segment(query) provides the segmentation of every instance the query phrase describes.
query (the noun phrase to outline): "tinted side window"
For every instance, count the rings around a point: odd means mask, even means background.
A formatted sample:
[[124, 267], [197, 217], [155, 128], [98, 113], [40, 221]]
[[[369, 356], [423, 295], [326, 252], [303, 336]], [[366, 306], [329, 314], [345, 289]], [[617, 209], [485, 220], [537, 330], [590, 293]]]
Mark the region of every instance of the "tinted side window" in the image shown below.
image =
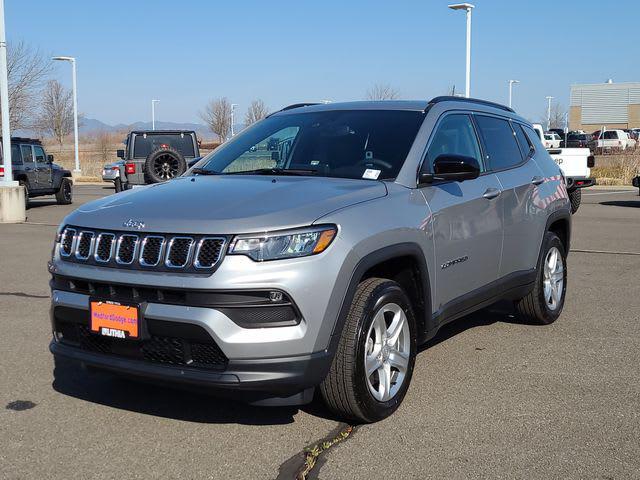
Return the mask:
[[18, 165], [22, 165], [22, 159], [20, 153], [19, 146], [12, 143], [11, 148], [12, 164]]
[[35, 158], [37, 163], [44, 163], [45, 161], [45, 154], [43, 148], [39, 146], [34, 146], [33, 149], [34, 147]]
[[476, 118], [487, 152], [490, 168], [493, 170], [500, 170], [516, 166], [522, 162], [522, 156], [516, 140], [515, 135], [508, 121], [500, 118], [478, 115]]
[[533, 146], [528, 139], [523, 130], [521, 125], [516, 123], [512, 123], [512, 127], [513, 127], [518, 144], [525, 159], [535, 150]]
[[33, 158], [32, 149], [31, 145], [21, 145], [21, 150], [22, 156], [24, 163], [33, 163]]
[[605, 131], [603, 137], [605, 139], [617, 139], [617, 133], [614, 131]]
[[532, 127], [525, 125], [522, 126], [526, 134], [529, 141], [534, 147], [534, 149], [538, 149], [543, 150], [544, 148], [540, 140], [539, 134]]
[[434, 135], [428, 150], [425, 162], [425, 166], [431, 173], [434, 160], [440, 155], [445, 154], [450, 154], [461, 155], [474, 158], [482, 165], [481, 155], [474, 127], [469, 116], [464, 114], [454, 114], [446, 116], [440, 123]]

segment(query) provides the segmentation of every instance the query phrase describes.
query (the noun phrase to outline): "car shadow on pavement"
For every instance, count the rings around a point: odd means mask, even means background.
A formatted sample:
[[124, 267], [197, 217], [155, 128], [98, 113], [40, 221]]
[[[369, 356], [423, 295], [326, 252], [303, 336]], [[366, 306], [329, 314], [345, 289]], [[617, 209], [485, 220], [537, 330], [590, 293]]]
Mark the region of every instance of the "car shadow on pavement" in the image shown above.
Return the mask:
[[57, 205], [57, 201], [54, 199], [30, 199], [29, 201], [29, 205], [28, 209], [30, 210], [31, 209], [48, 206]]
[[600, 205], [609, 206], [630, 207], [640, 208], [640, 199], [636, 200], [626, 201], [608, 201], [600, 202]]
[[59, 393], [90, 402], [142, 414], [198, 423], [235, 423], [249, 425], [272, 425], [292, 423], [300, 407], [263, 407], [251, 406], [232, 399], [218, 398], [204, 392], [179, 389], [155, 384], [150, 384], [105, 372], [86, 370], [78, 364], [57, 358], [54, 373], [53, 388]]
[[419, 347], [418, 351], [419, 353], [443, 342], [463, 332], [476, 327], [488, 326], [498, 322], [525, 325], [538, 326], [540, 325], [529, 323], [518, 315], [511, 301], [502, 301], [464, 317], [458, 319], [441, 327], [435, 337]]

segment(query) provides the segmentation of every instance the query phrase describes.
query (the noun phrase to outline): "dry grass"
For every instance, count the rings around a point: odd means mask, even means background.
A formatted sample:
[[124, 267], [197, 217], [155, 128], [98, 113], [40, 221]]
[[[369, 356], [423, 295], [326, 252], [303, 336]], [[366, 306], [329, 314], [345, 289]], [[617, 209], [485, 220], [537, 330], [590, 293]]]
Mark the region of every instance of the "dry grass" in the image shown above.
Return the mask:
[[630, 154], [620, 154], [600, 155], [596, 156], [596, 160], [595, 167], [591, 169], [592, 176], [596, 178], [599, 185], [630, 185], [633, 177], [640, 174], [640, 152], [637, 151]]

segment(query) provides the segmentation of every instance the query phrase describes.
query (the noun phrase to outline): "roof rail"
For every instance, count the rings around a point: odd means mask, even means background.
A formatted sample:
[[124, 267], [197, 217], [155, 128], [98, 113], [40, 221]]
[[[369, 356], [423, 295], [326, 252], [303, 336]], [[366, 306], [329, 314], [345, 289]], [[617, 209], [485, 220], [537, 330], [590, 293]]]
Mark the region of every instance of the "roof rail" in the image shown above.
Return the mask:
[[270, 114], [266, 116], [269, 117], [276, 114], [277, 113], [285, 111], [303, 107], [310, 106], [318, 105], [321, 103], [317, 102], [306, 102], [302, 103], [298, 103], [289, 105], [281, 109], [271, 113]]
[[[33, 143], [38, 145], [42, 144], [41, 140], [32, 138], [24, 137], [20, 137], [12, 136], [11, 139], [12, 142], [16, 142]], [[1, 142], [2, 138], [0, 135], [0, 140]]]
[[438, 103], [445, 101], [454, 101], [474, 103], [491, 107], [507, 111], [512, 113], [516, 113], [513, 109], [504, 105], [489, 101], [480, 99], [454, 96], [439, 96], [434, 98], [429, 101], [429, 106]]

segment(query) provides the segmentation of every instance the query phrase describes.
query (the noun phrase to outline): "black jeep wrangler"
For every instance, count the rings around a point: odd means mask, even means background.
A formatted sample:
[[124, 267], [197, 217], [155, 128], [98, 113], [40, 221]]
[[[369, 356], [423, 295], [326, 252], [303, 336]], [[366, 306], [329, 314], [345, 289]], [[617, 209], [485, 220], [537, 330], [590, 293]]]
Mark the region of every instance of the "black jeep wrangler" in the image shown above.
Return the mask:
[[167, 181], [181, 175], [200, 157], [198, 141], [195, 131], [181, 130], [152, 130], [148, 131], [131, 131], [125, 141], [126, 150], [117, 150], [117, 156], [125, 161], [120, 168], [120, 187], [116, 182], [116, 190], [127, 189], [134, 185], [142, 185]]
[[[29, 208], [29, 199], [45, 195], [54, 195], [58, 204], [72, 204], [72, 187], [71, 172], [53, 163], [54, 155], [47, 155], [40, 140], [28, 138], [11, 137], [11, 150], [13, 179], [25, 188], [25, 207]], [[0, 162], [2, 157], [0, 152]]]

